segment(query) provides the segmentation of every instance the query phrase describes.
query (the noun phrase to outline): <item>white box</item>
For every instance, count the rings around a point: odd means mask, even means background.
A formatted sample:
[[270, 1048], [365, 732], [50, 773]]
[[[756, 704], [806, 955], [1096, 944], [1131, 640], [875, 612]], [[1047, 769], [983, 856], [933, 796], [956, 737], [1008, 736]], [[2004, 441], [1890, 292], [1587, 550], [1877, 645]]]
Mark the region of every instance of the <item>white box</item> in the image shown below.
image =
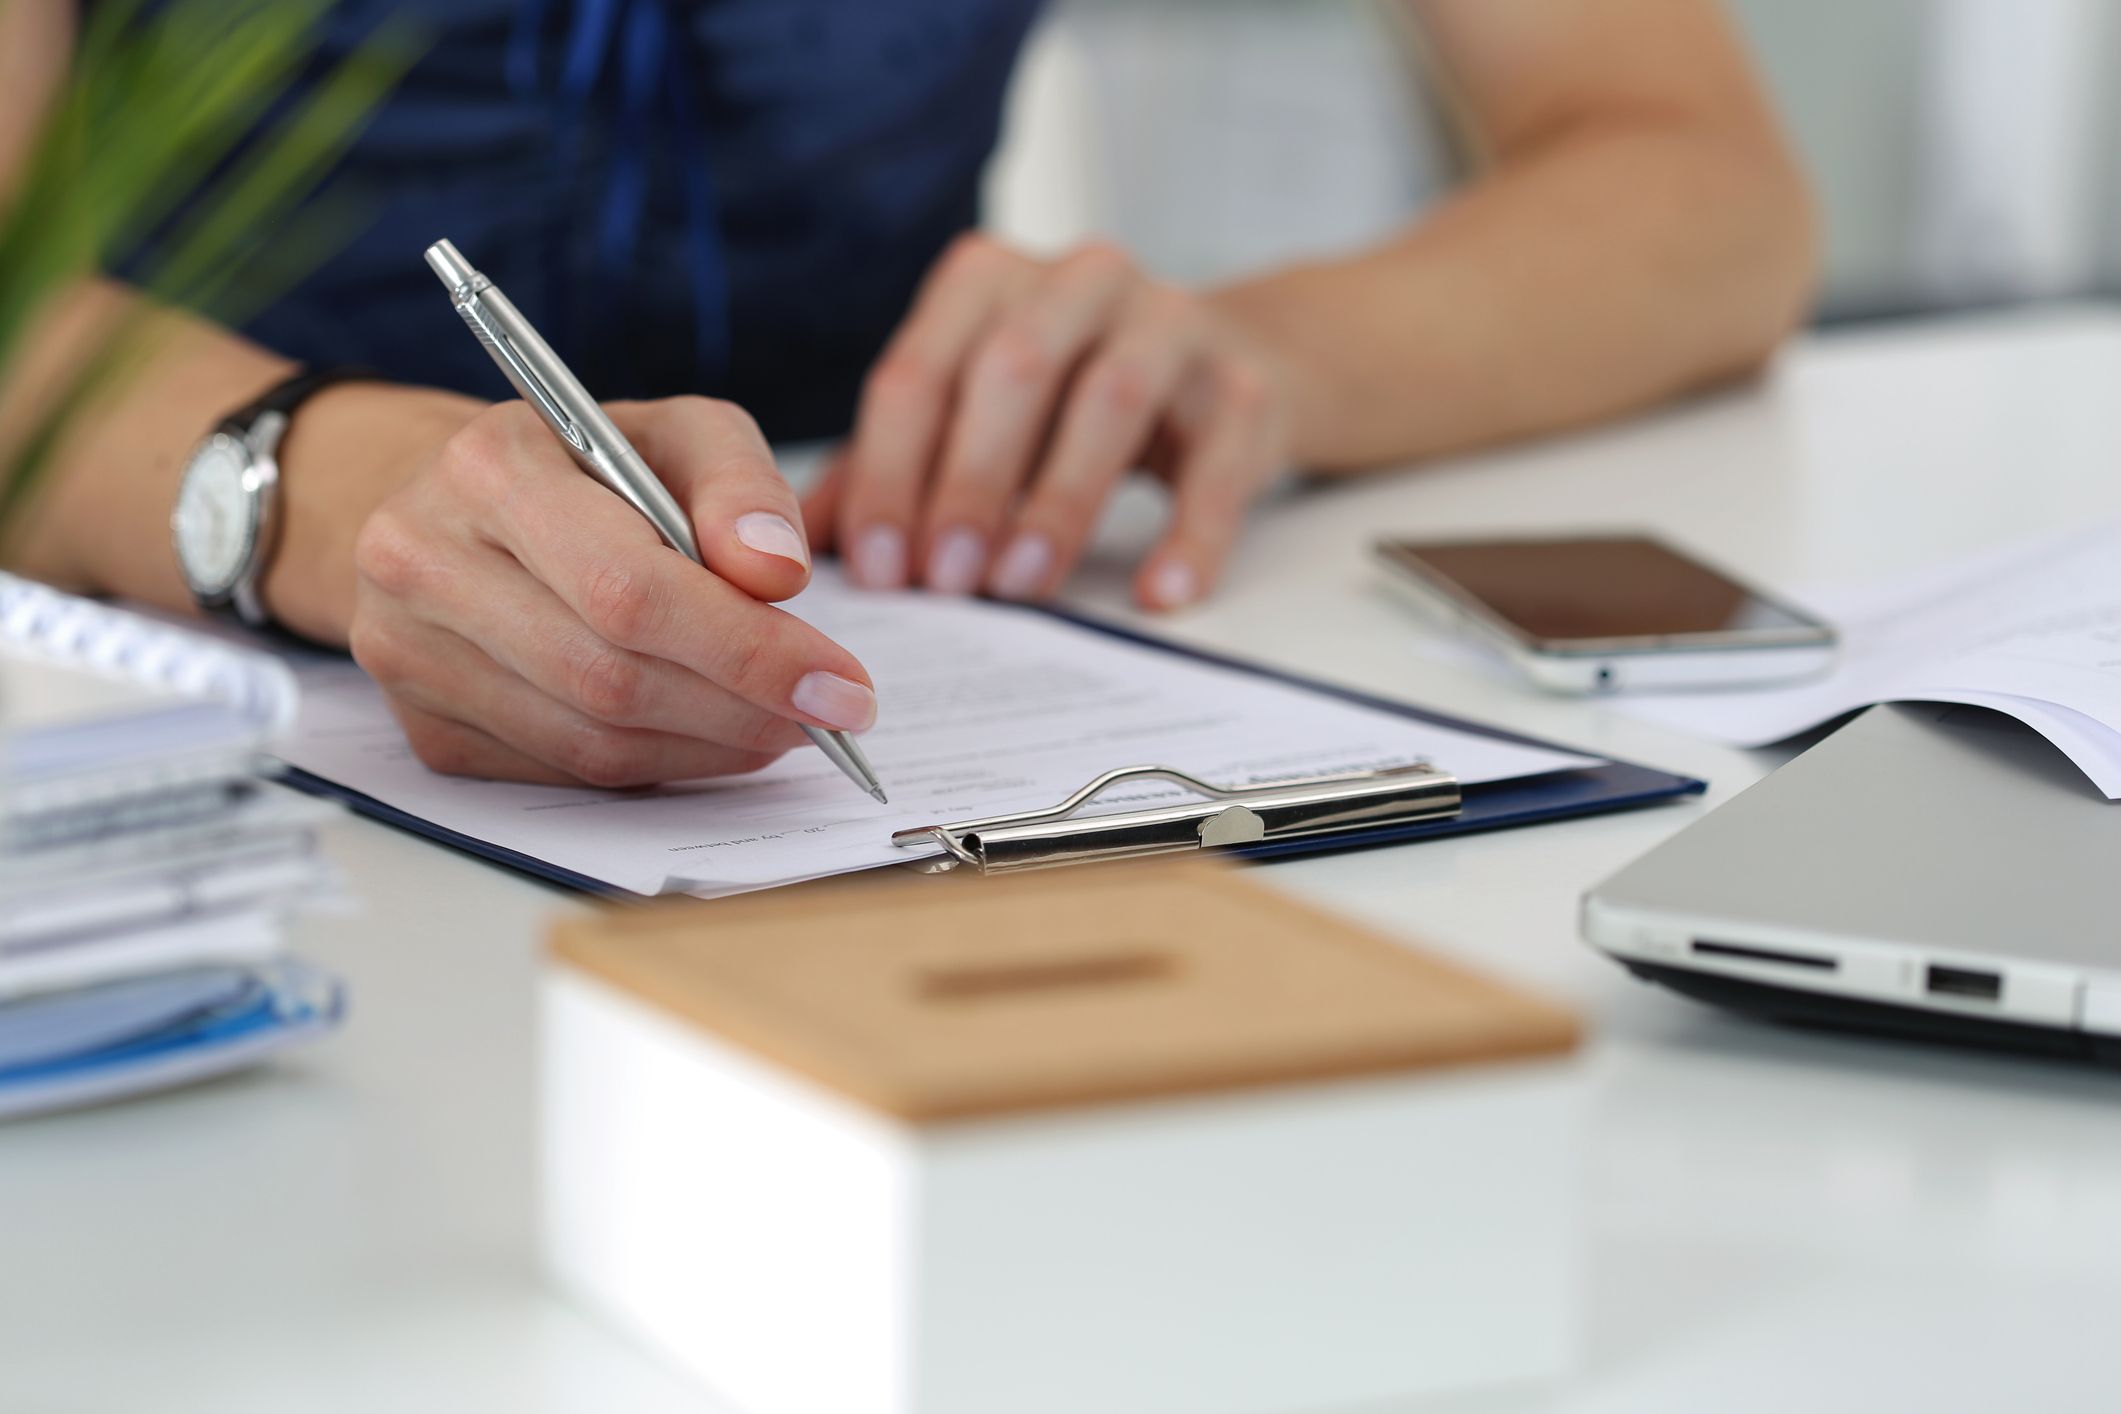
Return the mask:
[[[1113, 954], [1110, 913], [1133, 903], [980, 880], [976, 919], [960, 933], [917, 919], [908, 953], [892, 961], [873, 898], [840, 892], [871, 936], [746, 974], [757, 959], [802, 951], [833, 922], [754, 903], [634, 917], [584, 950], [563, 945], [545, 980], [545, 1258], [562, 1284], [751, 1414], [1290, 1414], [1554, 1375], [1570, 1365], [1577, 1330], [1577, 1092], [1568, 1022], [1519, 1028], [1508, 1063], [1406, 1066], [1304, 1081], [1238, 1083], [1208, 1063], [1174, 1091], [1170, 1066], [1215, 1051], [1188, 989], [1230, 1014], [1229, 969], [1250, 968], [1241, 988], [1274, 1011], [1228, 1034], [1274, 1033], [1311, 1002], [1279, 942], [1269, 977], [1223, 938], [1178, 942], [1179, 972], [1092, 978], [1161, 953]], [[1039, 1085], [1029, 1065], [1004, 1084], [963, 1070], [966, 1037], [1017, 1037], [1049, 1023], [1057, 1007], [1087, 1052], [1141, 1035], [1164, 1063], [1161, 1096], [1094, 1100], [1126, 1067], [1070, 1083], [1078, 1098], [1009, 1111], [1001, 1095]], [[881, 1058], [892, 1033], [834, 1008], [895, 990], [888, 978], [973, 977], [908, 1044], [934, 1048], [925, 1061]], [[1250, 923], [1303, 921], [1297, 946], [1348, 958], [1346, 931], [1227, 877], [1184, 873], [1182, 888], [1228, 897]], [[1357, 934], [1420, 970], [1426, 987], [1470, 985], [1538, 1020], [1537, 1003]], [[1055, 932], [1102, 915], [1097, 952], [1056, 964]], [[1326, 1073], [1350, 1067], [1281, 1037], [1273, 1064]], [[1036, 927], [997, 946], [996, 908], [1029, 909]], [[1022, 996], [994, 958], [1011, 950], [1043, 979]], [[1463, 1062], [1470, 1022], [1424, 1051]], [[1173, 887], [1170, 872], [1101, 890]], [[979, 973], [937, 972], [976, 955]], [[729, 949], [752, 957], [724, 971]]]

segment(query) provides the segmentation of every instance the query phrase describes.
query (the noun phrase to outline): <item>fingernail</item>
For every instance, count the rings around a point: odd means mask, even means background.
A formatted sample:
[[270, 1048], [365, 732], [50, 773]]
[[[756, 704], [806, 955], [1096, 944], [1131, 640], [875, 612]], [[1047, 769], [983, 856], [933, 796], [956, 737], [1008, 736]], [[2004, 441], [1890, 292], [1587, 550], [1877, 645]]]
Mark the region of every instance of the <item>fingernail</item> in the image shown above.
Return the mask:
[[739, 517], [734, 524], [735, 533], [742, 544], [762, 553], [791, 560], [807, 568], [809, 564], [808, 548], [802, 536], [786, 517], [768, 512], [752, 512]]
[[906, 576], [906, 548], [904, 535], [895, 527], [880, 524], [862, 531], [856, 540], [852, 557], [852, 566], [857, 583], [875, 589], [893, 589], [903, 587]]
[[984, 538], [976, 532], [961, 528], [948, 531], [940, 537], [930, 555], [927, 576], [928, 587], [942, 593], [965, 594], [977, 587], [984, 564]]
[[1011, 599], [1026, 599], [1037, 595], [1044, 587], [1050, 574], [1054, 557], [1053, 545], [1045, 535], [1025, 532], [1014, 539], [999, 560], [992, 578], [993, 591], [999, 596]]
[[863, 684], [826, 671], [813, 671], [800, 679], [793, 690], [791, 701], [796, 710], [829, 726], [845, 731], [863, 731], [873, 724], [876, 716], [876, 701], [873, 691]]
[[1193, 601], [1198, 594], [1198, 580], [1192, 568], [1180, 560], [1167, 560], [1152, 573], [1149, 586], [1151, 598], [1157, 606], [1168, 609], [1180, 607]]

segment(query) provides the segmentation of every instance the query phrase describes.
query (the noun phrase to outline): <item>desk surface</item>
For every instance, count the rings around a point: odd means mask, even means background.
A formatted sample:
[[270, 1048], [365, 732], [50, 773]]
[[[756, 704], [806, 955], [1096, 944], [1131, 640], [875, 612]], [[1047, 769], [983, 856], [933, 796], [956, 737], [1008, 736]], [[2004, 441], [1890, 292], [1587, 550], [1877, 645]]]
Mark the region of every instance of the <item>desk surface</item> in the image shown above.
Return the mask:
[[[1596, 1028], [1588, 1184], [1589, 1338], [1586, 1368], [1563, 1388], [1475, 1400], [1482, 1412], [2089, 1408], [2112, 1399], [2111, 1335], [2121, 1284], [2121, 1083], [2081, 1069], [1768, 1029], [1641, 987], [1576, 940], [1578, 894], [1705, 809], [1692, 804], [1513, 833], [1271, 866], [1268, 882], [1544, 987], [1583, 1008]], [[273, 1069], [145, 1103], [0, 1127], [0, 1411], [501, 1410], [716, 1414], [717, 1405], [537, 1284], [532, 1247], [533, 963], [544, 921], [572, 903], [540, 886], [351, 817], [328, 830], [362, 910], [303, 923], [298, 948], [350, 978], [353, 1022], [342, 1037]], [[1791, 585], [1893, 572], [2121, 508], [2121, 313], [2085, 309], [1820, 336], [1795, 348], [1767, 384], [1589, 435], [1288, 497], [1255, 525], [1219, 599], [1160, 631], [1366, 688], [1710, 779], [1713, 806], [1781, 760], [1674, 737], [1592, 704], [1539, 697], [1416, 634], [1365, 560], [1372, 534], [1635, 522], [1657, 527], [1765, 582]], [[1125, 552], [1145, 540], [1146, 501], [1121, 504], [1077, 602], [1123, 613]]]

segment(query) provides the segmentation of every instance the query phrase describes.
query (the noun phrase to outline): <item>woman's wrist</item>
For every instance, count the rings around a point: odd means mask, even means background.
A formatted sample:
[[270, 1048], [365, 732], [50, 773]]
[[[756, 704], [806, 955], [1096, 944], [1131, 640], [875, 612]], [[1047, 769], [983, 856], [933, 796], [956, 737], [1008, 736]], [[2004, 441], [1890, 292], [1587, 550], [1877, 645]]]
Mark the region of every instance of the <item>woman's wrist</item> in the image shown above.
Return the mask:
[[323, 389], [297, 409], [279, 451], [281, 531], [263, 586], [265, 603], [274, 620], [290, 630], [321, 642], [344, 644], [352, 617], [354, 593], [353, 545], [369, 514], [487, 405], [481, 401], [445, 391], [376, 382], [346, 382]]
[[1308, 320], [1301, 288], [1292, 276], [1274, 274], [1214, 289], [1205, 295], [1207, 302], [1240, 330], [1262, 352], [1280, 385], [1287, 411], [1288, 459], [1292, 466], [1308, 470], [1334, 470], [1339, 464], [1336, 425], [1341, 416], [1330, 372], [1307, 347], [1301, 332]]

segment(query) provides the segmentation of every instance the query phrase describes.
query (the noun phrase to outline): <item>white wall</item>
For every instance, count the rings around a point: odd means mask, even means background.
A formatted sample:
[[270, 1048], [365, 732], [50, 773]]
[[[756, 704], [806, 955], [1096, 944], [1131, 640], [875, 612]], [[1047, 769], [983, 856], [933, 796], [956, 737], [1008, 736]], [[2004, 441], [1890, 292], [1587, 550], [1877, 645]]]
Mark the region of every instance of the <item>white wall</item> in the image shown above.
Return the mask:
[[1733, 0], [1823, 199], [1829, 245], [1827, 308], [1855, 312], [2114, 291], [2121, 264], [2115, 257], [2117, 111], [2109, 90], [2121, 64], [2121, 14], [2104, 0]]

